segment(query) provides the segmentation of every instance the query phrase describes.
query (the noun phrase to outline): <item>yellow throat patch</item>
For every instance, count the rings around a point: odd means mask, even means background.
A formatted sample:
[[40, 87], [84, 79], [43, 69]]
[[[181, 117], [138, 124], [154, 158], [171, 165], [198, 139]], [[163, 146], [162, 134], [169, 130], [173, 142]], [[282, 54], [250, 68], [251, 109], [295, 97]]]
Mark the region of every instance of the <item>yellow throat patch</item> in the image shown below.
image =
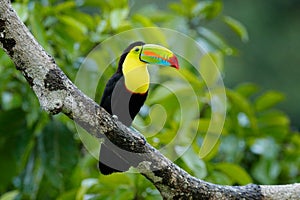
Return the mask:
[[139, 93], [142, 94], [147, 92], [149, 88], [150, 81], [149, 72], [148, 74], [147, 64], [144, 62], [140, 61], [139, 56], [136, 52], [130, 51], [127, 55], [124, 61], [122, 70], [124, 75], [125, 83], [126, 88], [131, 92], [135, 93]]

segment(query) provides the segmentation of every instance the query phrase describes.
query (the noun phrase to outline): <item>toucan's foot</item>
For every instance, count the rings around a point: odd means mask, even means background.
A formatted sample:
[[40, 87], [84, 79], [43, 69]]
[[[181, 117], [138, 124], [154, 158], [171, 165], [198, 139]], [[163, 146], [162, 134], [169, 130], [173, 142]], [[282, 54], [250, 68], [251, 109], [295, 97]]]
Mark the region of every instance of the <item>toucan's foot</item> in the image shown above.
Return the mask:
[[118, 120], [118, 116], [116, 115], [112, 115], [112, 118], [116, 120]]

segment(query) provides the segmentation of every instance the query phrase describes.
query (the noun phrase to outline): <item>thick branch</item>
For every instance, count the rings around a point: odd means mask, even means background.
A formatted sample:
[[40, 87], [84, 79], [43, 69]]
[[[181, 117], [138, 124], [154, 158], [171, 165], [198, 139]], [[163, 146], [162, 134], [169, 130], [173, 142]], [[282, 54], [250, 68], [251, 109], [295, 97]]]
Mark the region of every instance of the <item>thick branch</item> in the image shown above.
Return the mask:
[[124, 150], [134, 152], [134, 159], [139, 162], [138, 170], [153, 183], [165, 199], [255, 199], [300, 199], [300, 184], [281, 186], [260, 186], [252, 184], [238, 187], [214, 185], [195, 178], [191, 176], [162, 155], [162, 154], [125, 126], [109, 115], [106, 111], [80, 91], [76, 87], [57, 66], [54, 60], [37, 42], [25, 26], [20, 20], [11, 6], [9, 0], [0, 0], [0, 45], [10, 57], [29, 83], [38, 98], [42, 108], [49, 113], [56, 114], [62, 112], [68, 116], [94, 136], [98, 138], [105, 136], [111, 140], [116, 145]]

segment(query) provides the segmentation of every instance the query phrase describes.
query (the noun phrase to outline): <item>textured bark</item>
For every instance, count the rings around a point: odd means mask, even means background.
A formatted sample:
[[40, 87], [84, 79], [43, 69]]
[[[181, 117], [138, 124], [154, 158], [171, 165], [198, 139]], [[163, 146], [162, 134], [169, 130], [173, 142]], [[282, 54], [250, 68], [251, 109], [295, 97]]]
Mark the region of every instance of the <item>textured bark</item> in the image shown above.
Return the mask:
[[56, 64], [54, 60], [37, 42], [25, 26], [20, 20], [11, 6], [9, 0], [0, 0], [0, 46], [8, 54], [15, 64], [16, 68], [23, 74], [38, 98], [41, 106], [47, 113], [56, 114], [62, 112], [68, 116], [94, 136], [98, 138], [107, 137], [116, 145], [124, 150], [134, 152], [132, 159], [139, 162], [138, 170], [153, 183], [160, 192], [164, 199], [207, 199], [211, 200], [234, 199], [247, 199], [251, 200], [268, 199], [300, 199], [300, 184], [285, 185], [279, 186], [262, 186], [251, 184], [244, 186], [224, 186], [208, 183], [193, 177], [166, 158], [158, 151], [146, 142], [143, 137], [138, 135], [112, 117], [102, 108], [91, 99], [82, 93], [66, 76]]

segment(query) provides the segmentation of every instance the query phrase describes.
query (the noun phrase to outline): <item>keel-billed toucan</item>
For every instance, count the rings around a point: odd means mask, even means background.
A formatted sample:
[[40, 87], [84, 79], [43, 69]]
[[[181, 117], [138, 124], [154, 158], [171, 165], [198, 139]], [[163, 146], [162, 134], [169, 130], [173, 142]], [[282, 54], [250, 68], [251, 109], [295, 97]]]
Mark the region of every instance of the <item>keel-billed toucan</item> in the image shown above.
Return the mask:
[[[127, 126], [130, 126], [133, 120], [145, 102], [148, 92], [150, 81], [149, 74], [147, 68], [147, 64], [154, 64], [173, 67], [177, 69], [179, 68], [178, 62], [176, 56], [171, 51], [164, 47], [152, 44], [146, 44], [142, 42], [134, 42], [126, 48], [120, 58], [117, 71], [109, 80], [104, 91], [100, 105], [102, 107], [109, 113], [118, 117], [118, 120]], [[116, 172], [128, 171], [129, 167], [134, 165], [134, 164], [131, 158], [126, 157], [119, 148], [109, 141], [105, 140], [100, 149], [99, 166], [100, 173], [107, 175]]]

